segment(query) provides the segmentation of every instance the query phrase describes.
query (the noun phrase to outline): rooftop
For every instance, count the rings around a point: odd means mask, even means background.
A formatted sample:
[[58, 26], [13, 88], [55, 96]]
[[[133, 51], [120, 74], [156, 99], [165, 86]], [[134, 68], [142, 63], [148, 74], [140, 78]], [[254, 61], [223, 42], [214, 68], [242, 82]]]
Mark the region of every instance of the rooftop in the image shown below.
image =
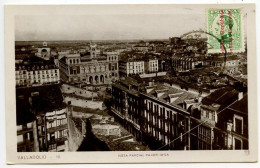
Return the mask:
[[179, 89], [174, 88], [160, 83], [156, 83], [153, 88], [149, 86], [149, 91], [147, 91], [144, 94], [148, 95], [163, 102], [167, 103], [174, 106], [179, 106], [177, 107], [182, 108], [182, 105], [186, 99], [187, 100], [194, 99], [198, 97], [198, 95]]
[[[219, 89], [212, 93], [208, 96], [204, 98], [203, 98], [202, 102], [202, 106], [204, 107], [211, 108], [213, 110], [220, 110], [226, 107], [236, 100], [237, 100], [239, 92], [237, 90], [230, 86], [227, 86], [227, 87], [220, 89]], [[219, 105], [221, 106], [216, 106], [216, 104]]]
[[66, 105], [63, 101], [63, 97], [60, 89], [60, 85], [58, 84], [54, 84], [56, 85], [48, 85], [35, 87], [17, 88], [16, 91], [16, 95], [17, 97], [22, 96], [28, 101], [31, 96], [31, 109], [37, 114], [42, 114], [56, 110], [61, 109], [66, 107]]

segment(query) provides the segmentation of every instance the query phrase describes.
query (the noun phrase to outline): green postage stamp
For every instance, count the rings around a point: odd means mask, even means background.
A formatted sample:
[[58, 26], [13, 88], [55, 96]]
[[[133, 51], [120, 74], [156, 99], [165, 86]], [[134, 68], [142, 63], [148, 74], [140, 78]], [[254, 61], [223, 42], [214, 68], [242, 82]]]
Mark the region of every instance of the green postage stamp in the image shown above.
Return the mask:
[[242, 8], [237, 8], [235, 9], [207, 9], [207, 31], [211, 36], [208, 37], [208, 53], [231, 53], [244, 52], [245, 50], [244, 37]]

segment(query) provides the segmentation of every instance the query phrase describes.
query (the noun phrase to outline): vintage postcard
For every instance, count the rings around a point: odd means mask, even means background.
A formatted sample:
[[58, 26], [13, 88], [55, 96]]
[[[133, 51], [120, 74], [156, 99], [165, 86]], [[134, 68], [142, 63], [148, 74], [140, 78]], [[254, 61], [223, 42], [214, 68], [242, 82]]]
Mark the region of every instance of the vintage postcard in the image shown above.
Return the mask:
[[255, 4], [225, 4], [147, 5], [5, 5], [5, 12], [6, 122], [7, 164], [52, 163], [165, 163], [188, 162], [257, 162], [257, 132], [256, 73]]

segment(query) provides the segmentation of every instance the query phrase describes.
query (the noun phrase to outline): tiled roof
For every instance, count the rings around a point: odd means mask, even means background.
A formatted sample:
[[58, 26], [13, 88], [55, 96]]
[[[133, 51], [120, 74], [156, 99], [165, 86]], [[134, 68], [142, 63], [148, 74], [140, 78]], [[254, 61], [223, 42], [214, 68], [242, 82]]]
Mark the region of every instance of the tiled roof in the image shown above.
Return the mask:
[[[175, 99], [173, 101], [168, 104], [181, 107], [180, 104], [184, 103], [184, 100], [193, 99], [195, 99], [197, 96], [194, 94], [187, 91], [186, 91], [163, 85], [164, 84], [157, 83], [152, 91], [148, 93], [143, 93], [146, 94], [166, 103], [167, 101], [168, 103], [170, 98], [171, 98]], [[158, 91], [162, 93], [158, 98], [158, 94], [157, 96]]]

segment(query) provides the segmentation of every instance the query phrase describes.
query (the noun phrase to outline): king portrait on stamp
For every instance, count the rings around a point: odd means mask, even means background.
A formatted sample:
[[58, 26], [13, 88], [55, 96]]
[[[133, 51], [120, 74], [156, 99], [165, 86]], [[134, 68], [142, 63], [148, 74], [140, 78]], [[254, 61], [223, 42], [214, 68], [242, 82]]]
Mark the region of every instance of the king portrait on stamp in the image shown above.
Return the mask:
[[242, 18], [242, 12], [243, 12], [242, 8], [237, 8], [233, 9], [208, 9], [207, 12], [207, 31], [211, 34], [213, 34], [216, 38], [209, 36], [208, 41], [208, 52], [211, 53], [224, 53], [226, 49], [227, 54], [228, 53], [233, 53], [242, 52], [245, 50], [244, 41], [243, 23]]

